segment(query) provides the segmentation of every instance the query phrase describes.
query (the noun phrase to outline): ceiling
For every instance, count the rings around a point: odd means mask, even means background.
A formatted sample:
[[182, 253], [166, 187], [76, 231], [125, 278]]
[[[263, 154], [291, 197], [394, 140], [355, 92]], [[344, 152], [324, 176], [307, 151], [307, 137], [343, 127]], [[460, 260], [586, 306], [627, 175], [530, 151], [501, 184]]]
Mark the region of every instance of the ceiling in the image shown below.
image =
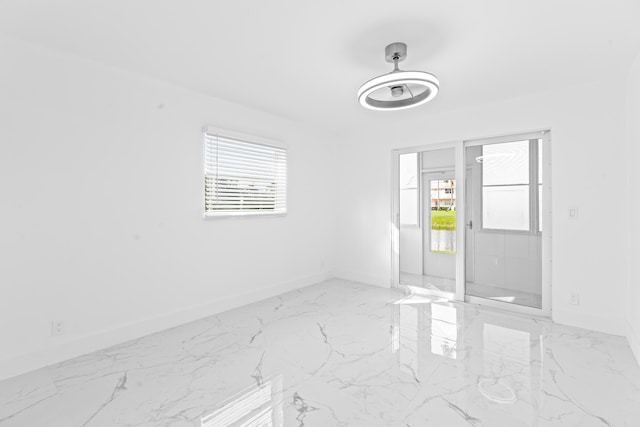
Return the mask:
[[[367, 0], [334, 1], [276, 0], [269, 1], [185, 0], [40, 0], [0, 0], [0, 33], [159, 79], [305, 123], [337, 131], [372, 120], [391, 120], [399, 114], [418, 119], [433, 113], [551, 90], [572, 84], [619, 78], [627, 71], [640, 48], [639, 0], [538, 0], [394, 1]], [[392, 66], [384, 61], [384, 46], [397, 40], [408, 44], [408, 58], [400, 68], [428, 71], [440, 77], [442, 91], [434, 101], [415, 109], [396, 112], [379, 112], [362, 109], [355, 98], [358, 87], [366, 80], [390, 71]]]

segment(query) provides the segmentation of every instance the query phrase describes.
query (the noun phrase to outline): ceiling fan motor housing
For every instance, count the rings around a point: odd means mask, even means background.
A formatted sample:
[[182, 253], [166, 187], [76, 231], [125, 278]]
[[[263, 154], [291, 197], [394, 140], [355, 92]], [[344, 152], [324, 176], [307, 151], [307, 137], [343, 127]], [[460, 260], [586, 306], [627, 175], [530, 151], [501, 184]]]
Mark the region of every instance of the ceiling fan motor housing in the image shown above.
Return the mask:
[[401, 62], [405, 60], [407, 56], [407, 44], [400, 42], [396, 42], [388, 45], [385, 49], [385, 59], [387, 63]]
[[363, 107], [374, 110], [399, 110], [414, 107], [426, 103], [435, 97], [439, 90], [439, 80], [432, 74], [421, 71], [403, 71], [398, 68], [398, 63], [404, 61], [407, 56], [407, 44], [400, 42], [394, 42], [385, 47], [385, 61], [394, 64], [394, 69], [389, 73], [374, 78], [364, 83], [358, 91], [358, 100]]

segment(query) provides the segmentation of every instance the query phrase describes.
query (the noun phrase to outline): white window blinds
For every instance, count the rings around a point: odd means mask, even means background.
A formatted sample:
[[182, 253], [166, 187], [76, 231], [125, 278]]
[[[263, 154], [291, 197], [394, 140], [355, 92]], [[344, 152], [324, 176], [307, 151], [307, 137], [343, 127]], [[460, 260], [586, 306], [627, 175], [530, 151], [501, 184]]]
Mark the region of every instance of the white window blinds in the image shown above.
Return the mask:
[[286, 192], [287, 152], [285, 148], [205, 132], [204, 144], [205, 158], [205, 216], [213, 216], [282, 214], [286, 213]]

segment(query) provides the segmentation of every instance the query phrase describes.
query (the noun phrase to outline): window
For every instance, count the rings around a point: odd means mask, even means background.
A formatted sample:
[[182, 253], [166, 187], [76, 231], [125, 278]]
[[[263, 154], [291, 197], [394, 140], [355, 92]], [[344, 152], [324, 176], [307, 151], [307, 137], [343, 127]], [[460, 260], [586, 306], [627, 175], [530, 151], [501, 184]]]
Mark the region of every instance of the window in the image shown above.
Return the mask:
[[400, 199], [400, 224], [403, 226], [418, 226], [419, 203], [418, 182], [418, 153], [400, 154], [399, 163], [399, 177]]
[[204, 134], [205, 180], [204, 199], [205, 217], [286, 214], [286, 191], [287, 153], [286, 149], [248, 137], [237, 137], [226, 131], [219, 132], [209, 127]]
[[456, 254], [456, 210], [455, 179], [430, 179], [431, 195], [431, 233], [430, 237], [431, 245], [431, 251], [436, 252], [452, 254]]
[[481, 164], [482, 170], [482, 229], [490, 229], [524, 231], [541, 231], [540, 220], [540, 197], [542, 185], [542, 179], [540, 171], [541, 144], [539, 139], [482, 145], [482, 155], [475, 160]]

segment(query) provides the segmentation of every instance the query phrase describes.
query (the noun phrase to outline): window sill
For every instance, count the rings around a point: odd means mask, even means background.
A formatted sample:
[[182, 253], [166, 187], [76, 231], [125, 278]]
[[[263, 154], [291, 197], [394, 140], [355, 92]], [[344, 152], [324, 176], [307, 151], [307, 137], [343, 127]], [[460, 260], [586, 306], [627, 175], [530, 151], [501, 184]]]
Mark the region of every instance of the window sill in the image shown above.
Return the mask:
[[233, 220], [234, 219], [262, 218], [269, 217], [283, 217], [287, 216], [287, 212], [283, 213], [245, 213], [213, 214], [204, 214], [203, 219], [209, 221], [207, 220], [229, 219]]

